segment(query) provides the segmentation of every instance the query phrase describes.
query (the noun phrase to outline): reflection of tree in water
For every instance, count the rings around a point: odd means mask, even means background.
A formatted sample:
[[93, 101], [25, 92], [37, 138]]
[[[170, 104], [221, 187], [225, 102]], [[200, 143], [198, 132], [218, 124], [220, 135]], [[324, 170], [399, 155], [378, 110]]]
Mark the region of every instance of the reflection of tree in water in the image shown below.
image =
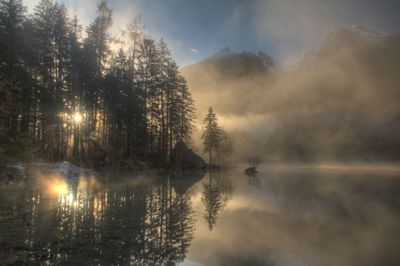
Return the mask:
[[211, 231], [216, 222], [219, 213], [226, 205], [232, 194], [234, 188], [232, 183], [230, 179], [226, 176], [226, 172], [220, 171], [214, 172], [209, 172], [209, 178], [207, 183], [207, 181], [203, 183], [203, 187], [204, 191], [201, 199], [205, 207], [205, 211], [204, 218], [208, 221], [209, 230]]
[[171, 185], [164, 184], [156, 189], [151, 188], [152, 192], [148, 194], [150, 198], [147, 201], [147, 209], [149, 210], [146, 215], [146, 219], [145, 224], [148, 229], [147, 232], [144, 251], [149, 255], [147, 261], [140, 262], [140, 264], [168, 264], [170, 265], [183, 260], [193, 237], [194, 225], [193, 216], [193, 212], [189, 201], [185, 194], [179, 194], [175, 193]]
[[40, 191], [26, 193], [25, 201], [14, 201], [9, 203], [18, 208], [18, 214], [12, 214], [21, 218], [18, 233], [11, 233], [0, 238], [0, 246], [7, 246], [8, 253], [16, 254], [17, 262], [24, 264], [29, 262], [42, 264], [101, 265], [173, 265], [183, 260], [193, 237], [194, 227], [193, 212], [190, 201], [186, 194], [177, 193], [165, 178], [163, 183], [159, 185], [147, 185], [129, 186], [92, 191], [88, 188], [79, 188], [75, 197], [71, 194], [60, 195], [59, 197], [51, 197]]
[[253, 175], [255, 176], [248, 176], [248, 183], [250, 186], [259, 187], [261, 183], [260, 180], [257, 175]]

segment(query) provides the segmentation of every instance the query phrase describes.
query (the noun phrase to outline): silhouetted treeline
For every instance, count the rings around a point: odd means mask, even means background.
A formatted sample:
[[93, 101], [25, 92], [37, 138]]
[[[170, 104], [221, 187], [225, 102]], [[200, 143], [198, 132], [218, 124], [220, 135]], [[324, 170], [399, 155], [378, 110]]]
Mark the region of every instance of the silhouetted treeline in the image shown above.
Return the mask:
[[21, 0], [0, 0], [0, 133], [3, 140], [23, 138], [38, 144], [40, 148], [49, 159], [59, 160], [66, 159], [86, 160], [91, 157], [97, 164], [114, 163], [122, 158], [150, 157], [161, 162], [167, 162], [169, 153], [175, 142], [188, 139], [194, 114], [193, 102], [185, 80], [180, 74], [167, 46], [163, 40], [156, 42], [143, 32], [143, 27], [139, 18], [134, 18], [131, 23], [121, 35], [121, 40], [111, 36], [109, 30], [112, 25], [112, 11], [104, 0], [98, 5], [97, 16], [84, 31], [77, 18], [69, 18], [65, 6], [50, 0], [41, 0], [35, 8], [33, 14], [28, 14]]

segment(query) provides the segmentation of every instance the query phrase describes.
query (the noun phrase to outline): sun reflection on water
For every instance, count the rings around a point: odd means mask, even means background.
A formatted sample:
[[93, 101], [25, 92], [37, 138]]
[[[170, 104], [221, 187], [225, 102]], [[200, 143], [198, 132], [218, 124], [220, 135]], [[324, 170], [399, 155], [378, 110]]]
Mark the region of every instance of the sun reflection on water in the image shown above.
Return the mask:
[[46, 187], [48, 192], [53, 195], [55, 196], [59, 196], [68, 194], [69, 192], [69, 190], [68, 185], [66, 181], [60, 178], [54, 177], [56, 178], [52, 178], [46, 182]]

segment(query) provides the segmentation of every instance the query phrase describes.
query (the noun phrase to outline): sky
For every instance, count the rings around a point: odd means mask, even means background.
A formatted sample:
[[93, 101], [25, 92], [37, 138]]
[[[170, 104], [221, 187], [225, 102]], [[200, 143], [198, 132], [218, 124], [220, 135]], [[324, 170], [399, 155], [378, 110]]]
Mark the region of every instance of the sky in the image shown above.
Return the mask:
[[[114, 11], [114, 24], [112, 30], [114, 34], [118, 34], [136, 15], [141, 15], [146, 31], [154, 38], [158, 39], [162, 37], [166, 40], [178, 65], [183, 66], [195, 63], [204, 60], [226, 47], [238, 52], [245, 51], [264, 51], [280, 62], [289, 64], [294, 62], [310, 49], [319, 47], [326, 36], [332, 28], [355, 25], [360, 25], [383, 34], [395, 34], [400, 33], [400, 1], [396, 0], [108, 0], [109, 4]], [[101, 0], [56, 0], [66, 5], [71, 16], [76, 14], [83, 25], [87, 26], [96, 15], [96, 5]], [[30, 13], [40, 0], [24, 0]]]

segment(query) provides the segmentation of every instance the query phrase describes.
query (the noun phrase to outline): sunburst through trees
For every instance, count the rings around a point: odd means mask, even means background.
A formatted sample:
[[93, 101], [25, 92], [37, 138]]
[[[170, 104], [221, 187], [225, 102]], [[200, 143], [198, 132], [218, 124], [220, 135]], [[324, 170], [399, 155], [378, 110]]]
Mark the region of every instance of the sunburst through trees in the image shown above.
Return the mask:
[[[128, 158], [145, 157], [155, 153], [162, 162], [167, 162], [170, 151], [175, 143], [189, 137], [194, 116], [193, 102], [185, 80], [180, 74], [165, 41], [161, 40], [157, 42], [144, 32], [139, 18], [135, 18], [122, 36], [127, 40], [125, 45], [121, 45], [117, 52], [110, 49], [116, 41], [109, 32], [113, 22], [112, 12], [106, 1], [101, 1], [97, 10], [97, 16], [87, 28], [85, 38], [77, 17], [70, 18], [65, 7], [51, 0], [41, 0], [35, 8], [33, 14], [28, 14], [21, 0], [0, 0], [0, 47], [2, 51], [0, 69], [0, 131], [3, 139], [22, 138], [38, 144], [48, 159], [59, 160], [69, 159], [91, 161], [96, 164], [109, 163]], [[97, 154], [95, 158], [90, 158], [90, 154]]]

